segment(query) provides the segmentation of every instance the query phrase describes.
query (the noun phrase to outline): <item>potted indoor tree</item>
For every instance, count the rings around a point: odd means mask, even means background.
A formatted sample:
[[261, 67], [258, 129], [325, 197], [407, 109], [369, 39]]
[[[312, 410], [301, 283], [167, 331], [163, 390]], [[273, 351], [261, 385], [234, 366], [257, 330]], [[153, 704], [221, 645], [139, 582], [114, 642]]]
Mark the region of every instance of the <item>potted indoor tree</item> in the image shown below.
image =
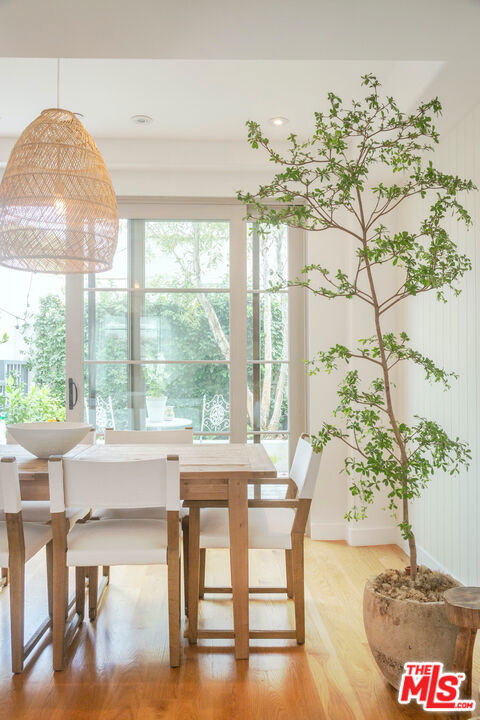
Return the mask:
[[[389, 507], [409, 548], [410, 563], [403, 572], [388, 571], [367, 583], [364, 599], [364, 616], [366, 631], [375, 659], [389, 681], [397, 686], [404, 661], [441, 660], [448, 666], [452, 660], [456, 629], [448, 625], [442, 599], [444, 590], [456, 583], [449, 577], [418, 566], [415, 538], [409, 517], [409, 502], [418, 496], [439, 469], [457, 473], [462, 465], [468, 465], [470, 454], [466, 444], [450, 437], [434, 420], [416, 416], [411, 424], [400, 416], [393, 385], [401, 392], [401, 378], [394, 375], [404, 362], [414, 362], [424, 370], [426, 377], [448, 388], [452, 375], [413, 348], [406, 332], [395, 333], [388, 324], [392, 309], [399, 303], [426, 292], [434, 292], [439, 300], [445, 300], [448, 288], [458, 293], [458, 282], [471, 267], [470, 259], [460, 252], [443, 225], [448, 214], [468, 225], [471, 217], [458, 200], [459, 193], [474, 189], [472, 182], [437, 170], [427, 156], [439, 140], [432, 118], [442, 110], [438, 98], [420, 104], [415, 112], [403, 113], [391, 97], [381, 98], [378, 81], [372, 74], [361, 77], [367, 95], [347, 108], [336, 94], [328, 94], [329, 110], [315, 114], [314, 135], [306, 141], [290, 134], [286, 153], [275, 150], [257, 122], [247, 122], [249, 145], [266, 150], [277, 171], [270, 183], [260, 187], [256, 193], [240, 192], [237, 197], [248, 206], [248, 217], [261, 227], [283, 223], [310, 231], [336, 231], [350, 240], [352, 262], [334, 272], [320, 265], [308, 265], [295, 283], [318, 296], [356, 300], [370, 312], [372, 332], [349, 347], [339, 344], [319, 352], [309, 364], [309, 372], [330, 371], [343, 362], [348, 368], [338, 391], [336, 422], [325, 423], [311, 439], [317, 452], [333, 439], [343, 442], [348, 449], [345, 466], [354, 503], [346, 519], [362, 519], [378, 493], [386, 487]], [[414, 200], [423, 204], [424, 220], [413, 228], [393, 231], [391, 220]], [[386, 293], [380, 280], [388, 268], [399, 284]]]

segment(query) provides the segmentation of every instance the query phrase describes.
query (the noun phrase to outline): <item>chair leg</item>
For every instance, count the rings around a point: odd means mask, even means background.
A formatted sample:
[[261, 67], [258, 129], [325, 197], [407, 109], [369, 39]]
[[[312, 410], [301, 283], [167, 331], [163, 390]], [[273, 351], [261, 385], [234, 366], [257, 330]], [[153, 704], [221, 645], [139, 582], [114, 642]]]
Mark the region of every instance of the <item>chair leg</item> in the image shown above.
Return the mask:
[[75, 567], [75, 610], [78, 616], [80, 616], [83, 620], [85, 612], [85, 588], [86, 568], [82, 567]]
[[204, 598], [205, 582], [206, 558], [206, 548], [200, 548], [200, 557], [199, 580], [199, 598], [202, 599]]
[[188, 582], [189, 560], [188, 550], [189, 542], [189, 519], [186, 515], [182, 520], [183, 548], [183, 561], [184, 583], [184, 612], [186, 617], [188, 617]]
[[292, 533], [292, 556], [293, 576], [296, 634], [297, 644], [304, 644], [305, 640], [305, 618], [304, 595], [304, 538], [303, 534], [297, 533]]
[[51, 513], [51, 522], [53, 542], [53, 568], [52, 572], [53, 582], [53, 671], [63, 671], [65, 656], [65, 634], [68, 611], [68, 568], [66, 563], [68, 523], [63, 512]]
[[69, 599], [69, 573], [68, 568], [67, 566], [64, 578], [64, 591], [65, 613], [65, 620], [67, 624], [69, 609], [68, 611]]
[[23, 672], [24, 639], [24, 603], [25, 581], [25, 566], [22, 558], [15, 558], [15, 553], [11, 553], [9, 570], [10, 578], [10, 608], [12, 671], [14, 673], [19, 673]]
[[181, 598], [181, 560], [179, 552], [179, 533], [178, 514], [171, 513], [177, 517], [170, 518], [170, 513], [167, 521], [169, 525], [168, 532], [168, 545], [167, 554], [168, 576], [168, 599], [169, 631], [170, 667], [178, 667], [180, 664], [180, 654]]
[[65, 600], [65, 590], [66, 584], [65, 575], [68, 575], [68, 569], [65, 564], [65, 554], [56, 549], [54, 544], [53, 583], [53, 667], [55, 671], [62, 671], [64, 664], [64, 648], [66, 621], [66, 616], [68, 604]]
[[285, 552], [286, 579], [287, 590], [287, 594], [288, 598], [293, 598], [294, 594], [293, 574], [292, 561], [292, 550], [287, 549]]
[[89, 617], [90, 621], [95, 621], [97, 615], [98, 593], [98, 567], [96, 566], [86, 568], [86, 572], [88, 577], [88, 587], [89, 609]]
[[45, 546], [46, 554], [47, 580], [48, 608], [49, 617], [53, 619], [53, 542], [51, 541]]

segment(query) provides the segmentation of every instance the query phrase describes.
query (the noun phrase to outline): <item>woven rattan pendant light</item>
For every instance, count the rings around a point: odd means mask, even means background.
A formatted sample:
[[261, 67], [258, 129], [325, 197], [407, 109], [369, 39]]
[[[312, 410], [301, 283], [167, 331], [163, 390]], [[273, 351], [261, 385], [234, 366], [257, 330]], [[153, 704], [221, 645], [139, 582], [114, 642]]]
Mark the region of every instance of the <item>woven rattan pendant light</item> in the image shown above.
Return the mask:
[[90, 135], [72, 112], [58, 108], [45, 110], [25, 129], [13, 148], [0, 185], [0, 264], [12, 268], [43, 273], [90, 273], [111, 269], [118, 236], [118, 212], [112, 183], [101, 154]]

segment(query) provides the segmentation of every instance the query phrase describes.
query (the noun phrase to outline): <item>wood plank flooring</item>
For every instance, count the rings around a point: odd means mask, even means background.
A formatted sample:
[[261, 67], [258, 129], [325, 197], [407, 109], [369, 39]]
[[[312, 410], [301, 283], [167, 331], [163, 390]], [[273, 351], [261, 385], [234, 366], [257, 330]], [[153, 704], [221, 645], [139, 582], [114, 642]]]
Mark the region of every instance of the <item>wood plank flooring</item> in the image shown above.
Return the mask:
[[[365, 579], [387, 567], [400, 567], [405, 559], [400, 549], [393, 546], [352, 548], [341, 542], [315, 542], [307, 539], [305, 548], [306, 570], [306, 644], [300, 648], [294, 641], [251, 641], [250, 661], [235, 661], [232, 641], [200, 641], [194, 648], [184, 641], [181, 668], [176, 670], [169, 668], [166, 567], [111, 568], [111, 582], [95, 623], [84, 622], [63, 673], [53, 674], [50, 636], [31, 657], [22, 676], [11, 676], [10, 669], [8, 592], [0, 592], [0, 719], [5, 720], [192, 720], [391, 720], [426, 718], [433, 720], [447, 717], [424, 712], [415, 705], [400, 707], [394, 693], [382, 679], [371, 656], [362, 627], [362, 592]], [[43, 553], [27, 564], [26, 621], [27, 635], [46, 614], [47, 604], [45, 566]], [[262, 594], [251, 601], [251, 627], [256, 630], [264, 626], [293, 627], [293, 602]], [[250, 553], [250, 585], [284, 584], [283, 551], [259, 551]], [[210, 595], [200, 603], [199, 627], [232, 628], [232, 611], [230, 598]], [[228, 552], [218, 550], [207, 553], [207, 585], [229, 585]], [[476, 701], [480, 674], [480, 649], [477, 644], [473, 683]]]

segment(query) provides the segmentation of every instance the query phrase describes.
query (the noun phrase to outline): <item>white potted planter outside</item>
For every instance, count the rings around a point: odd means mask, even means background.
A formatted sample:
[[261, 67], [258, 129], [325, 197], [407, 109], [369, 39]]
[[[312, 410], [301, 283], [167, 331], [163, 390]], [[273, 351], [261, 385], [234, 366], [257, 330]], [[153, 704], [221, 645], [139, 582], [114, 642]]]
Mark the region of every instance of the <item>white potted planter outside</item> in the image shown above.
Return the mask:
[[167, 398], [166, 394], [161, 396], [155, 397], [152, 396], [146, 397], [146, 403], [148, 419], [154, 422], [162, 422], [164, 419]]

